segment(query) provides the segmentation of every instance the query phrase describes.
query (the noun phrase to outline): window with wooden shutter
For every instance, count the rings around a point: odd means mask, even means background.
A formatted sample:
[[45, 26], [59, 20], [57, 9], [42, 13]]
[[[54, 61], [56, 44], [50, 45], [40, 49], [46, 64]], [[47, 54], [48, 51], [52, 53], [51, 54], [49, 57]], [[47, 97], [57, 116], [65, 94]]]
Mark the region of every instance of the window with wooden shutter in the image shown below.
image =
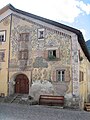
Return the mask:
[[60, 57], [60, 53], [59, 49], [55, 48], [57, 49], [47, 48], [48, 49], [44, 51], [44, 55], [45, 59], [52, 60], [58, 60]]
[[56, 60], [60, 58], [60, 56], [59, 49], [54, 49], [56, 50], [48, 50], [48, 59], [51, 60]]

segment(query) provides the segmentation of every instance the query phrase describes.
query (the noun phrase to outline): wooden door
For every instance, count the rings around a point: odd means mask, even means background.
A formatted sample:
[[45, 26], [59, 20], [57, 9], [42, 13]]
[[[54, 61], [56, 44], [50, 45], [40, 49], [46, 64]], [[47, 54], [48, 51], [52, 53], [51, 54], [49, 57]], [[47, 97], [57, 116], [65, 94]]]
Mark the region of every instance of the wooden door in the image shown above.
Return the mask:
[[15, 93], [28, 94], [29, 92], [29, 81], [26, 75], [22, 74], [21, 74], [17, 75], [17, 76], [15, 80], [16, 81], [15, 88]]

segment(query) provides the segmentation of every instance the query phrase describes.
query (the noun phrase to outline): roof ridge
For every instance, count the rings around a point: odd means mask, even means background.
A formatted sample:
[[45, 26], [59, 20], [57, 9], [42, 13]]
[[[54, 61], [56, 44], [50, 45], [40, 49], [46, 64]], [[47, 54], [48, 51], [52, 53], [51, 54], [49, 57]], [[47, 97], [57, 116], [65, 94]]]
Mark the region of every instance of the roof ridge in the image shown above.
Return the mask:
[[5, 11], [9, 9], [14, 10], [15, 10], [15, 7], [9, 3], [10, 4], [8, 4], [2, 8], [0, 10], [0, 14], [4, 13]]
[[13, 5], [9, 3], [10, 4], [8, 4], [0, 9], [1, 10], [7, 8], [5, 7], [12, 8], [10, 7], [14, 8], [14, 6]]

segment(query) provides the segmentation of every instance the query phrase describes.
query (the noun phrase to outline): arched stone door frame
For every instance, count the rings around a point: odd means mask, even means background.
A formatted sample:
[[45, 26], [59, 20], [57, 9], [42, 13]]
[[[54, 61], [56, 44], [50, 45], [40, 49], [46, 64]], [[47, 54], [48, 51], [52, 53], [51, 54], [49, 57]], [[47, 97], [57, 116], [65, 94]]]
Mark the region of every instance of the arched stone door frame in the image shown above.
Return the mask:
[[[9, 95], [15, 94], [15, 87], [16, 81], [15, 81], [17, 76], [21, 74], [25, 75], [27, 77], [29, 86], [30, 88], [30, 82], [27, 75], [25, 73], [19, 72], [21, 73], [16, 73], [13, 75], [12, 76], [10, 79], [9, 84]], [[29, 95], [29, 90], [28, 93]]]
[[26, 75], [22, 74], [18, 74], [16, 77], [15, 82], [15, 93], [28, 94], [29, 92], [29, 81]]

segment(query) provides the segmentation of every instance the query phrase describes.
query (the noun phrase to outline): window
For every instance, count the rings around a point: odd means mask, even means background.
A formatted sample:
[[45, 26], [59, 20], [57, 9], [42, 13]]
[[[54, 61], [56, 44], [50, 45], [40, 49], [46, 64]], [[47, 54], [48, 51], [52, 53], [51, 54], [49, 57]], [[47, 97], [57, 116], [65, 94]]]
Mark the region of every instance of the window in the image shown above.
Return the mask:
[[83, 59], [83, 55], [82, 57], [79, 49], [78, 51], [79, 57], [79, 61], [82, 61]]
[[0, 62], [6, 61], [4, 60], [5, 58], [5, 51], [0, 51]]
[[56, 58], [56, 50], [49, 50], [48, 53], [48, 58], [51, 59], [51, 60]]
[[65, 70], [57, 70], [56, 73], [57, 77], [57, 81], [65, 81]]
[[38, 39], [44, 39], [44, 29], [38, 29]]
[[24, 51], [19, 51], [19, 60], [27, 60], [28, 58], [28, 51], [26, 50]]
[[54, 61], [53, 60], [55, 61], [60, 60], [60, 52], [59, 48], [55, 47], [49, 47], [51, 48], [46, 48], [46, 50], [44, 52], [44, 58], [50, 61]]
[[21, 33], [20, 36], [20, 41], [29, 41], [29, 33]]
[[84, 81], [84, 74], [81, 70], [79, 73], [79, 82]]
[[0, 42], [5, 42], [5, 31], [0, 31]]

